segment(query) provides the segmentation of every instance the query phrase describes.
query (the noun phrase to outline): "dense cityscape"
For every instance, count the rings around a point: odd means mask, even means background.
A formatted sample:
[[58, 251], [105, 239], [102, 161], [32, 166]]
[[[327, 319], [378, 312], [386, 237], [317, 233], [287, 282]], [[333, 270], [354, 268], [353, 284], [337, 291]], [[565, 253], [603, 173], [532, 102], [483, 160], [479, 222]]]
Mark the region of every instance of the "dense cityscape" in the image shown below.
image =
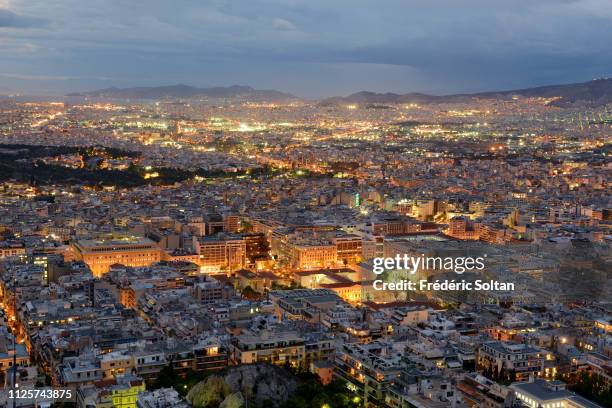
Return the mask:
[[[612, 117], [606, 105], [558, 105], [558, 98], [516, 96], [433, 103], [355, 103], [342, 99], [307, 101], [296, 98], [170, 98], [131, 100], [77, 95], [60, 99], [14, 97], [0, 98], [0, 366], [3, 388], [73, 389], [73, 399], [53, 406], [104, 407], [454, 407], [610, 407], [612, 403], [612, 250], [612, 202], [610, 193]], [[30, 399], [13, 400], [4, 392], [2, 406], [34, 406]], [[399, 261], [413, 260], [412, 270]]]

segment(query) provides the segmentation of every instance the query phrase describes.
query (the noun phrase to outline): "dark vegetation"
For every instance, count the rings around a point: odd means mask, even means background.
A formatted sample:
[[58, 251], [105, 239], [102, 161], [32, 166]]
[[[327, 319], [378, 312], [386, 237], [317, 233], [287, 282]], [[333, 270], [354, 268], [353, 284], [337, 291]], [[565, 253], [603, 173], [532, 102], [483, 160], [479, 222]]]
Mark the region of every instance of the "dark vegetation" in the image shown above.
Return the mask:
[[281, 405], [281, 408], [318, 408], [322, 407], [337, 408], [356, 408], [364, 405], [360, 397], [348, 390], [344, 383], [338, 380], [333, 381], [329, 384], [323, 385], [314, 374], [306, 373], [298, 373], [297, 376], [299, 383], [297, 390], [285, 403]]
[[606, 384], [605, 379], [598, 374], [587, 371], [582, 371], [577, 373], [567, 374], [559, 376], [559, 379], [568, 383], [568, 388], [572, 391], [607, 408], [612, 408], [612, 387]]
[[[319, 408], [323, 407], [336, 408], [357, 408], [363, 406], [363, 402], [359, 396], [348, 390], [344, 383], [338, 380], [333, 381], [329, 384], [323, 385], [317, 376], [303, 369], [290, 368], [288, 365], [284, 367], [289, 375], [294, 376], [298, 383], [296, 392], [291, 394], [284, 402], [277, 406], [281, 408]], [[214, 374], [223, 376], [227, 370], [215, 373], [208, 373], [189, 371], [180, 375], [170, 364], [161, 370], [156, 380], [147, 384], [147, 389], [154, 389], [172, 387], [183, 396], [187, 395], [192, 387]], [[275, 406], [271, 403], [265, 403], [261, 408]], [[251, 400], [247, 406], [251, 407], [258, 407]]]
[[[272, 174], [274, 169], [267, 167], [231, 172], [220, 170], [207, 170], [203, 169], [187, 170], [167, 167], [163, 167], [146, 170], [140, 166], [132, 165], [125, 170], [102, 169], [91, 166], [76, 168], [46, 163], [39, 159], [46, 157], [53, 157], [61, 155], [77, 154], [81, 156], [84, 162], [96, 158], [104, 159], [111, 158], [138, 158], [140, 153], [99, 146], [87, 147], [21, 145], [12, 145], [0, 145], [0, 182], [11, 180], [38, 185], [52, 184], [63, 185], [84, 185], [94, 187], [113, 186], [121, 188], [135, 187], [148, 184], [157, 185], [167, 185], [186, 180], [198, 176], [208, 179], [229, 178], [244, 176], [255, 178], [264, 177]], [[158, 173], [158, 177], [145, 179], [145, 174], [152, 172]]]

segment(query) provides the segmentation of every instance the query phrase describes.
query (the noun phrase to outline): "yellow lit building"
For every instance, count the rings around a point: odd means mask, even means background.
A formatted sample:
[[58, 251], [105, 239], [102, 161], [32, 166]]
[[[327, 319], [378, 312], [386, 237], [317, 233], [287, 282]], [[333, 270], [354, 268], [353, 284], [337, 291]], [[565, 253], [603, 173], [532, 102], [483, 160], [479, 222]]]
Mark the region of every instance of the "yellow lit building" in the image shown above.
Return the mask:
[[338, 259], [338, 252], [337, 247], [325, 234], [321, 234], [311, 231], [306, 231], [292, 232], [278, 229], [273, 232], [271, 239], [271, 253], [278, 258], [280, 264], [299, 270], [307, 270], [318, 269], [336, 266]]
[[97, 381], [79, 387], [77, 394], [77, 401], [79, 406], [83, 406], [99, 408], [137, 408], [138, 393], [146, 391], [146, 386], [144, 380], [131, 374], [110, 379]]
[[292, 277], [302, 287], [313, 289], [322, 288], [331, 290], [335, 292], [346, 301], [350, 303], [357, 303], [362, 301], [367, 298], [367, 293], [369, 289], [373, 289], [370, 281], [362, 282], [359, 278], [359, 274], [355, 271], [349, 268], [333, 269], [325, 269], [298, 271], [294, 272]]
[[231, 271], [243, 268], [246, 264], [246, 242], [242, 237], [228, 234], [211, 237], [202, 237], [196, 246], [196, 251], [199, 258], [199, 263], [202, 269], [207, 272], [218, 272], [224, 269]]
[[161, 250], [154, 242], [146, 238], [136, 237], [127, 237], [125, 238], [104, 240], [80, 240], [73, 243], [72, 245], [75, 251], [75, 258], [82, 261], [88, 265], [95, 277], [99, 277], [107, 273], [113, 264], [119, 264], [127, 266], [136, 267], [148, 266], [161, 261]]
[[599, 331], [603, 333], [611, 333], [612, 331], [612, 321], [601, 318], [602, 319], [597, 319], [594, 324], [595, 328]]
[[301, 269], [323, 268], [335, 265], [337, 260], [337, 250], [335, 245], [329, 244], [308, 244], [305, 243], [293, 245], [291, 264], [294, 268]]
[[136, 408], [136, 405], [138, 394], [146, 390], [145, 382], [141, 379], [132, 379], [121, 382], [110, 388], [110, 396], [113, 402], [113, 406], [116, 408]]

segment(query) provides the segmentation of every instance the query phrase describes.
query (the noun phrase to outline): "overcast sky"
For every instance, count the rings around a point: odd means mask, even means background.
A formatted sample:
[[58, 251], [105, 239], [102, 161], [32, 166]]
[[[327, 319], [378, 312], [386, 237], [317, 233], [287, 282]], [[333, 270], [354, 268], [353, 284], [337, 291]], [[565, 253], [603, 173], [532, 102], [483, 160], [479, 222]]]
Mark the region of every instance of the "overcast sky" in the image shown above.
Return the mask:
[[612, 0], [226, 0], [0, 0], [0, 92], [19, 91], [35, 94], [60, 93], [117, 86], [167, 85], [181, 83], [200, 86], [249, 85], [258, 88], [274, 88], [306, 97], [344, 95], [361, 90], [404, 92], [417, 91], [437, 94], [514, 88], [557, 83], [579, 82], [612, 74]]

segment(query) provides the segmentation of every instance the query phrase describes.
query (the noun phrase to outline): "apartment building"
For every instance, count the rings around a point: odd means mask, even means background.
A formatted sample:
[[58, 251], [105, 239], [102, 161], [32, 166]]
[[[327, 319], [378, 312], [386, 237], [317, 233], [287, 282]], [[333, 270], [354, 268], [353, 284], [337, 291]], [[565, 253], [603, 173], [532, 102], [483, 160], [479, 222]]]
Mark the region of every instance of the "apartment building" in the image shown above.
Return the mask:
[[490, 371], [493, 376], [502, 376], [506, 375], [510, 378], [520, 381], [526, 380], [531, 376], [541, 376], [544, 372], [544, 366], [545, 356], [540, 350], [524, 344], [519, 344], [496, 341], [482, 343], [478, 351], [477, 366], [486, 371]]

